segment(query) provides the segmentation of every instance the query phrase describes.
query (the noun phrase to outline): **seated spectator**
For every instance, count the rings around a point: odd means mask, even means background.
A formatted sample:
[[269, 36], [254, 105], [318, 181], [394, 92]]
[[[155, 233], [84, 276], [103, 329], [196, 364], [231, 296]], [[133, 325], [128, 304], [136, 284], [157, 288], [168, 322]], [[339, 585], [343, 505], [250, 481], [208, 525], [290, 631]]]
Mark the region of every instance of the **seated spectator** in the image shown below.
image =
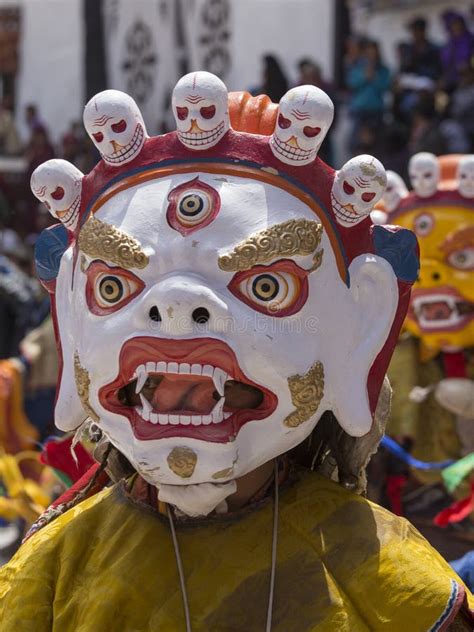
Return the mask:
[[277, 58], [274, 55], [268, 54], [263, 56], [262, 60], [263, 64], [262, 73], [262, 83], [258, 86], [249, 89], [249, 92], [254, 95], [264, 94], [270, 97], [270, 98], [274, 103], [278, 103], [283, 95], [289, 90], [289, 84], [287, 79]]
[[441, 73], [441, 62], [439, 50], [437, 46], [426, 37], [426, 20], [422, 17], [416, 17], [406, 25], [411, 34], [411, 41], [401, 43], [399, 49], [399, 72], [403, 74], [412, 74], [418, 76], [427, 77], [433, 80], [438, 80]]
[[367, 122], [374, 126], [382, 125], [385, 106], [385, 96], [390, 86], [390, 74], [388, 69], [382, 62], [377, 42], [370, 41], [363, 45], [360, 57], [348, 66], [346, 73], [346, 85], [350, 89], [349, 110], [353, 123], [349, 146], [351, 152], [355, 153], [361, 126]]
[[11, 102], [9, 98], [4, 97], [0, 105], [0, 154], [9, 156], [18, 155], [21, 151], [21, 143], [17, 131], [11, 107]]
[[474, 36], [469, 30], [463, 16], [455, 11], [449, 10], [442, 13], [442, 18], [448, 37], [448, 41], [441, 51], [441, 57], [443, 69], [443, 76], [445, 88], [448, 92], [452, 92], [457, 88], [460, 78], [460, 74], [465, 67], [469, 67], [472, 63], [472, 59], [474, 54]]

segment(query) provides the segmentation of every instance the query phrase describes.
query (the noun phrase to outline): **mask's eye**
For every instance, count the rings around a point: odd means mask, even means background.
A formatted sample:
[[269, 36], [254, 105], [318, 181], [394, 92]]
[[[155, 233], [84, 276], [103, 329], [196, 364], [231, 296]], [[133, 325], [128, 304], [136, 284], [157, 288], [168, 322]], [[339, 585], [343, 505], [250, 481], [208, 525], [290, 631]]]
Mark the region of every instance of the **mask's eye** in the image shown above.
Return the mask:
[[122, 133], [127, 130], [127, 125], [126, 121], [123, 119], [118, 122], [111, 125], [111, 129], [116, 133]]
[[257, 311], [278, 317], [291, 315], [298, 311], [306, 301], [308, 289], [307, 284], [307, 272], [290, 260], [282, 260], [270, 266], [256, 266], [251, 270], [239, 273], [235, 275], [228, 287], [234, 295]]
[[419, 236], [424, 236], [428, 235], [431, 231], [433, 227], [434, 223], [433, 217], [429, 213], [424, 213], [415, 218], [414, 223], [414, 229], [415, 233]]
[[201, 116], [205, 119], [211, 119], [215, 116], [216, 112], [216, 108], [213, 104], [212, 106], [202, 107], [200, 111]]
[[286, 129], [290, 127], [291, 125], [291, 120], [286, 118], [280, 113], [278, 117], [278, 126], [282, 129]]
[[474, 246], [468, 246], [464, 248], [453, 252], [452, 252], [447, 256], [447, 260], [448, 264], [457, 269], [462, 270], [474, 270]]
[[103, 141], [104, 136], [102, 132], [98, 132], [93, 134], [94, 139], [99, 143]]
[[306, 126], [303, 128], [303, 132], [306, 137], [312, 138], [318, 136], [321, 131], [321, 127], [316, 127]]
[[63, 188], [60, 186], [59, 185], [51, 195], [52, 198], [57, 201], [61, 200], [64, 196], [65, 193], [64, 188]]
[[97, 315], [104, 315], [121, 308], [133, 299], [144, 287], [143, 281], [130, 272], [116, 267], [110, 267], [101, 261], [94, 261], [87, 269], [86, 299], [89, 308], [91, 312]]
[[177, 105], [176, 109], [176, 113], [179, 120], [186, 120], [186, 119], [188, 116], [189, 111], [187, 107], [178, 107]]
[[199, 177], [193, 180], [178, 186], [169, 193], [168, 197], [169, 203], [167, 211], [167, 219], [170, 226], [181, 233], [182, 235], [186, 235], [209, 224], [216, 216], [220, 208], [220, 197], [217, 191], [205, 183], [199, 181]]
[[351, 185], [345, 180], [344, 180], [343, 184], [343, 188], [344, 192], [348, 195], [352, 195], [355, 191], [355, 188]]

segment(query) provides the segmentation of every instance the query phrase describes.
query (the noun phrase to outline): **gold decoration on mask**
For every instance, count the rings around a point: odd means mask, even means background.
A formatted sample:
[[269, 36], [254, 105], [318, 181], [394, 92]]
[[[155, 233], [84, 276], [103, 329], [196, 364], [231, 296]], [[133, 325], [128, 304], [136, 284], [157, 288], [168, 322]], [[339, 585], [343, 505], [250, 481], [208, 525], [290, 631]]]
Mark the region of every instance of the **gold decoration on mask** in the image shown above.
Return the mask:
[[216, 480], [223, 478], [226, 478], [230, 476], [234, 473], [234, 467], [232, 464], [232, 466], [219, 471], [214, 473], [212, 476], [213, 479]]
[[[273, 226], [250, 237], [235, 247], [232, 252], [219, 256], [218, 263], [220, 269], [227, 272], [242, 271], [250, 269], [256, 265], [269, 262], [278, 257], [290, 257], [296, 255], [305, 256], [313, 254], [318, 247], [322, 238], [323, 226], [318, 222], [301, 218], [302, 219], [293, 219]], [[311, 272], [321, 263], [322, 251], [315, 254], [315, 266], [311, 267]]]
[[175, 447], [170, 453], [167, 458], [167, 462], [169, 467], [174, 473], [182, 478], [189, 478], [193, 475], [197, 460], [197, 455], [192, 449], [183, 446], [181, 447]]
[[93, 217], [85, 223], [80, 232], [78, 244], [81, 251], [90, 257], [104, 259], [114, 264], [126, 269], [137, 268], [141, 269], [146, 267], [149, 263], [149, 259], [136, 239], [112, 225], [107, 224]]
[[89, 392], [90, 380], [88, 372], [81, 364], [77, 351], [74, 356], [74, 373], [77, 393], [85, 411], [95, 422], [99, 422], [100, 418], [89, 403]]
[[288, 380], [288, 385], [290, 390], [292, 402], [296, 410], [289, 414], [284, 421], [284, 425], [293, 429], [311, 418], [317, 411], [324, 394], [324, 368], [322, 363], [318, 361], [308, 370], [307, 374], [291, 376]]

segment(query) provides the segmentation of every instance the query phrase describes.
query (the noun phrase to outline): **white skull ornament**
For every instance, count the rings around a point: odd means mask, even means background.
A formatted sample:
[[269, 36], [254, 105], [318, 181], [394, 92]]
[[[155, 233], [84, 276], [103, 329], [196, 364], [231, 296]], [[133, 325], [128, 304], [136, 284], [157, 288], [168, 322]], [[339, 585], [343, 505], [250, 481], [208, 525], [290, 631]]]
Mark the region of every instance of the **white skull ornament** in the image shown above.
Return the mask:
[[86, 130], [105, 162], [112, 166], [119, 166], [127, 163], [134, 159], [140, 152], [147, 137], [148, 137], [142, 115], [136, 103], [129, 95], [117, 90], [106, 90], [93, 97], [85, 107], [83, 119]]
[[436, 193], [440, 176], [440, 169], [438, 160], [434, 154], [427, 152], [421, 152], [413, 155], [409, 162], [409, 176], [413, 189], [418, 196], [423, 198], [430, 197]]
[[83, 173], [72, 164], [62, 159], [52, 159], [38, 166], [32, 174], [30, 184], [35, 197], [47, 207], [52, 216], [59, 220], [71, 231], [75, 229], [78, 221], [80, 204]]
[[387, 180], [385, 169], [381, 163], [375, 157], [368, 155], [359, 155], [346, 162], [341, 169], [336, 173], [331, 194], [332, 206], [338, 223], [346, 227], [354, 226], [363, 220], [371, 211], [376, 203], [383, 195]]
[[461, 195], [466, 198], [474, 198], [474, 155], [470, 154], [462, 157], [459, 162], [456, 175], [457, 187], [460, 194]]
[[386, 210], [389, 213], [393, 212], [398, 206], [402, 198], [406, 197], [408, 194], [408, 190], [401, 176], [392, 170], [387, 170], [386, 174], [387, 176], [387, 185], [382, 200]]
[[204, 150], [216, 145], [230, 128], [228, 104], [228, 92], [224, 83], [216, 76], [208, 72], [200, 71], [189, 73], [180, 79], [173, 90], [172, 105], [180, 141], [189, 149], [196, 150]]
[[316, 158], [319, 149], [331, 125], [334, 115], [334, 106], [328, 95], [320, 89], [311, 85], [303, 85], [291, 89], [280, 100], [277, 120], [274, 132], [270, 140], [270, 147], [276, 158], [287, 164], [301, 166], [308, 164]]

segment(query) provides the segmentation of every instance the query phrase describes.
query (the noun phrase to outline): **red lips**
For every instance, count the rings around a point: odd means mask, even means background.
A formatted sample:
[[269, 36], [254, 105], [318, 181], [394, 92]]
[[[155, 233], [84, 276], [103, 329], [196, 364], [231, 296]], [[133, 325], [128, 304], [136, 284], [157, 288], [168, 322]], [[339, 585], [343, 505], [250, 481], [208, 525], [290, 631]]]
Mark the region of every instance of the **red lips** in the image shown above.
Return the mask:
[[[278, 397], [269, 390], [255, 383], [245, 376], [232, 349], [224, 342], [210, 338], [197, 338], [184, 340], [166, 339], [151, 337], [136, 337], [126, 342], [121, 349], [119, 360], [119, 373], [113, 382], [101, 388], [99, 392], [99, 400], [105, 409], [128, 418], [135, 436], [138, 440], [155, 440], [170, 437], [182, 437], [199, 439], [210, 442], [225, 443], [234, 439], [243, 425], [249, 421], [264, 419], [274, 412], [278, 403]], [[148, 362], [171, 362], [203, 365], [207, 364], [222, 369], [235, 381], [255, 387], [263, 393], [262, 403], [256, 408], [236, 410], [226, 419], [217, 424], [203, 425], [159, 425], [143, 420], [134, 407], [125, 405], [118, 400], [118, 391], [134, 380], [136, 368]]]

